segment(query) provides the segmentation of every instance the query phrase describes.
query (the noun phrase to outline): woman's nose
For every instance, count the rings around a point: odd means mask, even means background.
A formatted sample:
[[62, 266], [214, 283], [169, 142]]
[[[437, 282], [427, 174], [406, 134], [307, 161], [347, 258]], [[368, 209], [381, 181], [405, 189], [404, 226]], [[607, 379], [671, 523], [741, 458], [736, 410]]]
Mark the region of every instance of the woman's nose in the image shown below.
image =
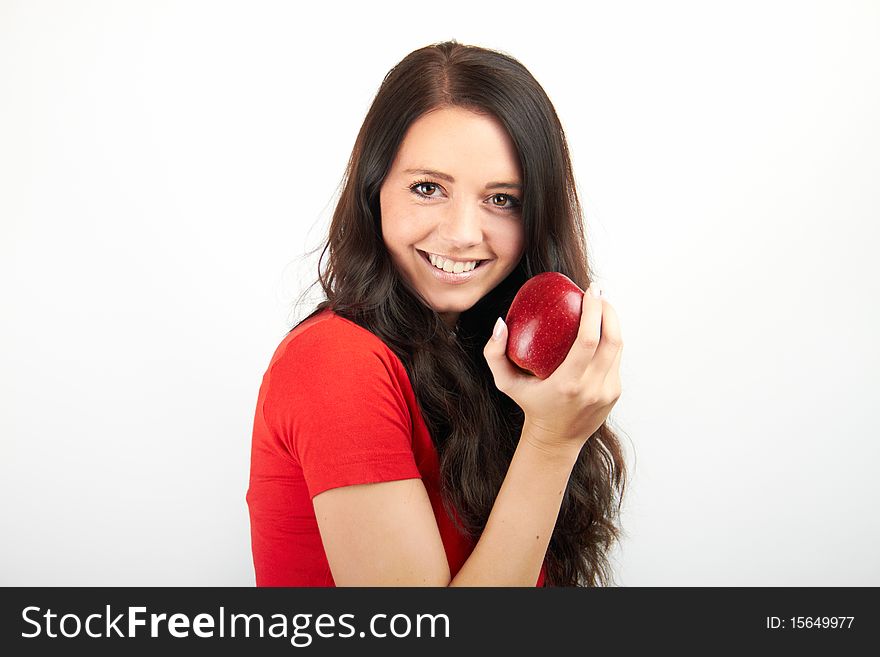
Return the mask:
[[445, 244], [449, 245], [450, 249], [463, 250], [481, 242], [482, 238], [482, 232], [480, 216], [478, 208], [469, 203], [460, 202], [450, 204], [449, 210], [445, 215], [444, 220], [438, 229], [438, 234]]

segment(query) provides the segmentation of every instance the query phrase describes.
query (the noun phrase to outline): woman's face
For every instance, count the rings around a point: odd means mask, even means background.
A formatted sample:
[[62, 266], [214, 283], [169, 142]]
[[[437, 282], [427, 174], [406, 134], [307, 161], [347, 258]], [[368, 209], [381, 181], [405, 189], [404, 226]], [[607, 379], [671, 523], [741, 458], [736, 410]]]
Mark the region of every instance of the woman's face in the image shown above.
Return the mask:
[[[525, 248], [525, 235], [520, 204], [522, 179], [516, 150], [504, 127], [495, 117], [457, 108], [443, 108], [423, 115], [410, 125], [380, 192], [381, 225], [384, 242], [397, 269], [440, 315], [450, 328], [454, 327], [461, 312], [467, 310], [505, 279], [519, 262]], [[471, 272], [473, 261], [481, 261]]]

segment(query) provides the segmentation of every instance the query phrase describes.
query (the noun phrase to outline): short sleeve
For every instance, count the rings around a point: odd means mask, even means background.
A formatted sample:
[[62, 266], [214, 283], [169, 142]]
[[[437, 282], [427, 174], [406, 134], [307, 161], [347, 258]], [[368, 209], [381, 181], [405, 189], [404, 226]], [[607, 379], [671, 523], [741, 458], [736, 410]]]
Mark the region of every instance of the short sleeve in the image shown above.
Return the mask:
[[406, 374], [393, 353], [375, 336], [358, 326], [335, 319], [316, 324], [295, 337], [269, 368], [263, 408], [264, 419], [280, 445], [301, 468], [311, 498], [324, 491], [335, 487], [421, 477], [413, 451], [412, 420], [399, 379]]

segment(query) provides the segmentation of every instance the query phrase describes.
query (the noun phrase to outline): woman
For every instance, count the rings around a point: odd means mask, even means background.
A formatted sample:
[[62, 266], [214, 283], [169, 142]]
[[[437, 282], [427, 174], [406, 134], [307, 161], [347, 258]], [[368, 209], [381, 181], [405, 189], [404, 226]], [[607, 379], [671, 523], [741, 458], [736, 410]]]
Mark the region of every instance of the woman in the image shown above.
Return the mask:
[[278, 347], [262, 380], [255, 419], [248, 500], [257, 586], [569, 586], [607, 584], [610, 579], [607, 552], [620, 534], [615, 522], [625, 486], [625, 466], [617, 438], [604, 421], [620, 394], [621, 335], [616, 313], [600, 295], [585, 294], [578, 337], [562, 365], [544, 381], [514, 367], [505, 354], [507, 331], [502, 319], [521, 284], [539, 272], [561, 271], [585, 290], [591, 278], [585, 255], [581, 212], [563, 130], [545, 91], [519, 62], [503, 53], [450, 41], [413, 51], [387, 74], [358, 134], [324, 250], [330, 249], [329, 265], [318, 277], [327, 299], [290, 331]]

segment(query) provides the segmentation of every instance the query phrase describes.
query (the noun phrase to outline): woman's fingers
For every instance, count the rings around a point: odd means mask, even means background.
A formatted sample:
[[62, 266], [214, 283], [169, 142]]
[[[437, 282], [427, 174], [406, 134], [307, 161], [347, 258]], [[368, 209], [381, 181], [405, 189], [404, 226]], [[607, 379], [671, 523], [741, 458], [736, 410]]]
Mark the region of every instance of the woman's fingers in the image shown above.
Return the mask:
[[623, 345], [618, 317], [610, 303], [606, 301], [602, 301], [603, 310], [601, 328], [601, 340], [594, 354], [583, 375], [583, 381], [595, 391], [599, 393], [603, 392], [603, 385], [610, 373], [619, 363], [619, 357]]
[[623, 345], [618, 349], [617, 354], [604, 380], [603, 389], [608, 397], [615, 400], [618, 399], [621, 393], [620, 365], [623, 349]]
[[575, 384], [580, 381], [593, 358], [600, 343], [602, 321], [603, 317], [603, 299], [592, 297], [591, 289], [599, 290], [595, 285], [591, 285], [583, 297], [579, 327], [578, 333], [566, 357], [550, 377], [565, 383]]

